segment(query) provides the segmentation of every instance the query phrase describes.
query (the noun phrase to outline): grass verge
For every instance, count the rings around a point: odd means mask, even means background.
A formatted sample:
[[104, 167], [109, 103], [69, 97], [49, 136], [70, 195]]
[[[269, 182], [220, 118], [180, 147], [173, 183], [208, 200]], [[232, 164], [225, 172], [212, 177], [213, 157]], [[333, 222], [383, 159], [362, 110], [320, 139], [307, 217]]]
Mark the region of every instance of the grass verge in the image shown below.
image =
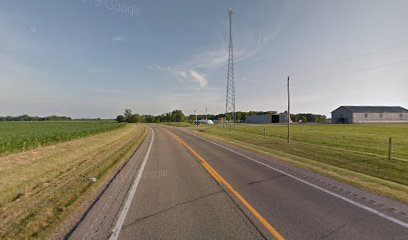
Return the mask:
[[[80, 206], [81, 202], [86, 201], [90, 194], [104, 184], [110, 172], [130, 158], [136, 148], [142, 141], [147, 133], [147, 129], [141, 125], [129, 124], [121, 128], [89, 137], [79, 139], [72, 141], [15, 154], [0, 158], [0, 239], [45, 239], [50, 238], [52, 232]], [[96, 178], [95, 183], [91, 178]]]
[[374, 155], [369, 155], [352, 151], [348, 153], [346, 149], [333, 149], [329, 147], [307, 144], [302, 144], [302, 142], [294, 142], [288, 145], [283, 139], [270, 138], [237, 130], [211, 128], [198, 130], [207, 137], [218, 139], [249, 150], [256, 151], [274, 158], [323, 175], [348, 183], [357, 187], [369, 190], [402, 202], [408, 203], [408, 188], [407, 181], [408, 165], [407, 161], [394, 160], [390, 161], [385, 158]]
[[191, 127], [196, 126], [192, 124], [187, 122], [159, 122], [161, 123], [157, 123], [159, 124], [168, 126], [179, 127]]

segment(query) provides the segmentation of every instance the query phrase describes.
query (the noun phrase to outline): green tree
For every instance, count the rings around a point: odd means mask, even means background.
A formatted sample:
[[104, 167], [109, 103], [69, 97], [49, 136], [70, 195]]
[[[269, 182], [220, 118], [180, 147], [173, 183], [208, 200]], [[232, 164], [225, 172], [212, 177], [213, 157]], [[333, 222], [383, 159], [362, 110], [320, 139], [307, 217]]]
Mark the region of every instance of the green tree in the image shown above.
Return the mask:
[[298, 117], [297, 121], [302, 123], [306, 123], [308, 119], [307, 118], [306, 116], [302, 115]]
[[132, 115], [132, 110], [130, 109], [126, 109], [124, 114], [126, 121], [130, 121], [129, 120]]
[[121, 115], [119, 115], [116, 117], [116, 121], [119, 122], [125, 122], [126, 120], [125, 116]]
[[138, 114], [132, 114], [127, 120], [128, 123], [140, 123], [141, 121], [141, 116]]
[[151, 123], [157, 122], [159, 121], [159, 117], [156, 117], [152, 115], [143, 115], [142, 118], [142, 122]]
[[178, 122], [184, 122], [185, 120], [185, 116], [182, 111], [183, 110], [174, 110], [173, 112], [172, 110], [171, 117], [171, 121]]

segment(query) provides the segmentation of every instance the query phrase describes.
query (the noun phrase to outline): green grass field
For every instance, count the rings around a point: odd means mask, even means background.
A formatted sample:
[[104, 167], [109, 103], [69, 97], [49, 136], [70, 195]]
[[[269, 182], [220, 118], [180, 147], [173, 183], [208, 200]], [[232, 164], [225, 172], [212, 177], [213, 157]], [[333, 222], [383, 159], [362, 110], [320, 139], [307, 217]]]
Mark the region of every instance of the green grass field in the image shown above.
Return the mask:
[[[273, 155], [288, 158], [305, 164], [318, 162], [322, 166], [329, 166], [355, 173], [364, 175], [378, 179], [408, 186], [408, 124], [381, 124], [359, 125], [296, 125], [292, 126], [292, 144], [286, 143], [287, 133], [287, 127], [283, 126], [263, 125], [247, 125], [243, 124], [232, 128], [225, 128], [218, 126], [200, 130], [206, 133], [253, 147], [258, 148]], [[393, 144], [392, 161], [388, 160], [388, 137], [392, 137]]]
[[108, 121], [66, 121], [50, 122], [46, 121], [44, 122], [0, 122], [0, 156], [4, 156], [8, 154], [28, 150], [41, 146], [45, 146], [75, 139], [112, 130], [123, 126], [125, 124]]
[[[357, 151], [385, 156], [388, 154], [388, 138], [392, 136], [393, 142], [393, 156], [404, 159], [408, 161], [408, 124], [385, 124], [381, 125], [377, 124], [363, 125], [293, 125], [291, 129], [292, 133], [291, 137], [294, 142], [301, 143], [307, 143], [330, 147]], [[287, 126], [257, 125], [237, 125], [234, 131], [263, 136], [265, 131], [267, 137], [283, 140], [287, 139]]]

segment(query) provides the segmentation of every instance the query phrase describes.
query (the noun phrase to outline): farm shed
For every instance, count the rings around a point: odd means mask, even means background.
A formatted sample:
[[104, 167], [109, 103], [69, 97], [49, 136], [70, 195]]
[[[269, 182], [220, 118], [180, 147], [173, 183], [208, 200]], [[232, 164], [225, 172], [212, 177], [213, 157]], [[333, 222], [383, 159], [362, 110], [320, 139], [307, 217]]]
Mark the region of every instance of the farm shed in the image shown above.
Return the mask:
[[246, 117], [245, 123], [265, 124], [270, 123], [283, 123], [287, 121], [287, 112], [285, 111], [284, 113], [278, 114], [270, 114], [254, 115], [250, 115]]
[[408, 122], [408, 110], [402, 107], [398, 106], [341, 106], [331, 112], [332, 118], [331, 123], [336, 124], [366, 123], [399, 123]]

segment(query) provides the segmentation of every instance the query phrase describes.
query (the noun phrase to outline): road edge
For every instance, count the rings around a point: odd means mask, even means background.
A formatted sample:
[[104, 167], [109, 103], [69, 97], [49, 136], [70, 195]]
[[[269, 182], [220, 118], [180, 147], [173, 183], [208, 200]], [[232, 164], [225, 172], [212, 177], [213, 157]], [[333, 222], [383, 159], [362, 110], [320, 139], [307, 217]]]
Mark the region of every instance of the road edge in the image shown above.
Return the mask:
[[86, 197], [77, 209], [77, 210], [72, 212], [66, 219], [59, 224], [51, 234], [50, 239], [68, 239], [81, 223], [92, 208], [96, 204], [100, 198], [109, 187], [114, 180], [125, 167], [126, 167], [130, 160], [140, 148], [146, 140], [148, 135], [148, 127], [142, 126], [145, 128], [142, 139], [137, 143], [135, 150], [132, 153], [130, 157], [116, 166], [112, 168], [110, 172], [105, 176], [104, 183], [100, 184], [97, 188]]
[[129, 190], [123, 207], [120, 211], [120, 213], [118, 219], [116, 220], [114, 228], [112, 230], [112, 234], [109, 238], [109, 240], [116, 240], [119, 236], [125, 220], [129, 209], [140, 182], [140, 180], [142, 176], [148, 159], [154, 142], [155, 134], [153, 128], [150, 128], [152, 136], [147, 151], [143, 160], [137, 172], [137, 175], [132, 184], [130, 189]]
[[[202, 137], [216, 141], [221, 141], [235, 147], [271, 158], [282, 163], [306, 170], [318, 175], [324, 176], [360, 189], [372, 193], [399, 203], [407, 205], [408, 203], [408, 199], [398, 197], [398, 193], [406, 191], [400, 188], [404, 188], [408, 189], [408, 186], [403, 185], [382, 179], [375, 178], [370, 176], [329, 165], [319, 162], [311, 160], [312, 164], [306, 162], [301, 160], [302, 158], [298, 156], [283, 156], [272, 153], [262, 149], [262, 147], [232, 139], [229, 139], [217, 136], [194, 129], [191, 129], [194, 133]], [[388, 191], [382, 192], [377, 189], [389, 188], [396, 192], [391, 193]], [[374, 186], [373, 181], [369, 181], [372, 179], [376, 179]], [[376, 183], [379, 181], [385, 183], [383, 184]], [[363, 184], [359, 182], [359, 181], [365, 182]], [[284, 155], [290, 155], [289, 153]]]
[[[388, 197], [366, 189], [357, 187], [347, 182], [339, 180], [336, 178], [313, 171], [307, 168], [303, 168], [294, 164], [281, 160], [278, 157], [277, 162], [283, 164], [283, 169], [278, 170], [286, 172], [285, 174], [293, 175], [291, 171], [287, 172], [286, 171], [287, 166], [291, 167], [295, 169], [298, 168], [304, 172], [308, 172], [312, 175], [321, 176], [329, 180], [327, 183], [332, 184], [328, 189], [326, 185], [322, 186], [320, 182], [319, 184], [306, 177], [305, 180], [303, 174], [295, 177], [316, 186], [324, 191], [328, 191], [336, 195], [340, 196], [340, 199], [344, 198], [348, 200], [343, 200], [347, 202], [351, 201], [355, 202], [358, 207], [368, 210], [364, 208], [370, 208], [370, 212], [380, 216], [385, 214], [385, 218], [393, 222], [406, 228], [408, 228], [408, 218], [406, 213], [408, 209], [408, 205], [404, 203], [388, 198]], [[225, 145], [226, 148], [231, 147], [237, 149], [239, 149], [245, 153], [237, 153], [244, 156], [246, 152], [261, 156], [265, 156], [267, 159], [276, 158], [270, 154], [266, 154], [262, 151], [258, 151], [251, 148], [243, 146], [239, 144], [234, 144], [234, 142], [226, 141], [224, 143], [224, 139], [215, 137], [211, 135], [196, 131], [192, 131], [184, 129], [176, 128], [176, 130], [181, 131], [214, 144], [219, 145]], [[346, 192], [351, 189], [343, 189], [342, 186], [348, 186], [359, 190], [358, 194], [364, 193], [358, 199], [353, 197], [353, 195]], [[371, 198], [372, 194], [386, 202], [381, 202], [379, 203], [389, 204], [379, 207], [374, 204], [378, 198]], [[268, 165], [269, 164], [263, 163], [264, 159], [260, 158], [263, 160], [259, 163], [263, 165]], [[264, 160], [270, 164], [274, 164], [273, 161]], [[336, 188], [331, 188], [334, 186], [341, 186]]]

